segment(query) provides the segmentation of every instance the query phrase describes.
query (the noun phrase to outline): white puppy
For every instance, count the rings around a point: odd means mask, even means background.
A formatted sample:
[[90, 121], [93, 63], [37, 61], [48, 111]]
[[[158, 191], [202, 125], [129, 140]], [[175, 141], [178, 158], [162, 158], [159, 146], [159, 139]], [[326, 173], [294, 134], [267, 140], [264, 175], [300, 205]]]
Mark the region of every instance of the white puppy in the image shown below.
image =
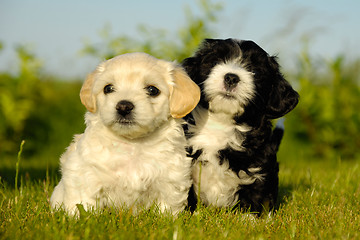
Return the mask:
[[50, 200], [52, 208], [58, 208], [62, 207], [71, 214], [77, 214], [76, 204], [82, 204], [87, 209], [98, 209], [104, 206], [125, 207], [133, 209], [146, 209], [156, 203], [160, 211], [170, 211], [175, 215], [184, 208], [187, 202], [188, 191], [191, 185], [191, 160], [186, 157], [185, 147], [186, 143], [181, 124], [181, 118], [190, 112], [197, 104], [200, 98], [200, 89], [188, 76], [181, 67], [171, 62], [157, 59], [144, 53], [130, 53], [115, 57], [100, 64], [94, 72], [90, 74], [84, 83], [80, 93], [80, 97], [82, 102], [88, 110], [85, 116], [86, 128], [83, 134], [75, 136], [74, 140], [60, 159], [62, 177], [59, 183], [55, 188]]

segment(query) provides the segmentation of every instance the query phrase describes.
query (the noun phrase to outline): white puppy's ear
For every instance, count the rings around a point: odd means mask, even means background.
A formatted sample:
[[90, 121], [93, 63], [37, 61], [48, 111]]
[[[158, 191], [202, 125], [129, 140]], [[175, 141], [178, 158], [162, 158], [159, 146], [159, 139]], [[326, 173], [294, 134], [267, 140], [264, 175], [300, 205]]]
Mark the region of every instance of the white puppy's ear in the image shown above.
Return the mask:
[[200, 89], [190, 78], [184, 70], [180, 66], [176, 66], [172, 73], [173, 78], [174, 82], [173, 89], [170, 96], [170, 113], [173, 118], [181, 118], [185, 116], [189, 113], [195, 108], [198, 103], [200, 99]]
[[80, 91], [80, 97], [82, 104], [86, 107], [88, 111], [93, 113], [96, 112], [96, 101], [95, 97], [93, 93], [93, 83], [94, 85], [96, 70], [88, 75], [85, 81], [82, 86], [82, 87]]

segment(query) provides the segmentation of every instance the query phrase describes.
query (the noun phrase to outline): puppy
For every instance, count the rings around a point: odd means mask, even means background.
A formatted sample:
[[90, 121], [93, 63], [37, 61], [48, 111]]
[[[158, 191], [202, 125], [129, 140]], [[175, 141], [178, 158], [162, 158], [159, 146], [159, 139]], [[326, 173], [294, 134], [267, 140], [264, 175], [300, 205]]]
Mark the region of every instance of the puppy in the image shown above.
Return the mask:
[[206, 39], [193, 57], [184, 60], [182, 64], [189, 75], [201, 88], [201, 99], [199, 104], [186, 119], [189, 123], [187, 131], [189, 146], [189, 154], [193, 160], [192, 175], [194, 183], [189, 198], [189, 205], [194, 210], [198, 198], [203, 204], [219, 207], [241, 208], [256, 213], [260, 215], [263, 209], [271, 210], [275, 205], [278, 192], [278, 166], [276, 155], [282, 136], [283, 130], [279, 127], [273, 131], [271, 120], [282, 117], [297, 105], [299, 96], [281, 74], [275, 57], [269, 55], [253, 41]]
[[200, 89], [188, 76], [181, 67], [173, 63], [157, 59], [144, 53], [131, 53], [118, 56], [102, 63], [88, 77], [83, 84], [80, 94], [81, 101], [88, 110], [85, 116], [86, 128], [83, 134], [75, 136], [74, 140], [60, 159], [62, 177], [59, 183], [55, 188], [50, 200], [52, 208], [63, 208], [72, 215], [77, 213], [76, 204], [82, 204], [87, 209], [98, 209], [106, 206], [125, 207], [133, 209], [136, 213], [137, 209], [147, 209], [155, 203], [161, 212], [168, 211], [176, 214], [186, 206], [189, 188], [191, 187], [191, 159], [186, 157], [186, 141], [182, 127], [182, 117], [189, 113], [197, 104], [200, 98]]

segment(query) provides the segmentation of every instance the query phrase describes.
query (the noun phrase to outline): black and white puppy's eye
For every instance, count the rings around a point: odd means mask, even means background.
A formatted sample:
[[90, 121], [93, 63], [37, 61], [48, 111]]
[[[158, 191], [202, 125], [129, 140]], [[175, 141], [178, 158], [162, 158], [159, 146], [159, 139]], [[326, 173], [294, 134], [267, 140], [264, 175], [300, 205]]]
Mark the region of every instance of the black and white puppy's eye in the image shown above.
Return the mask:
[[108, 94], [115, 91], [115, 89], [113, 85], [111, 84], [109, 84], [105, 86], [103, 92], [104, 90], [104, 94]]
[[155, 97], [159, 95], [160, 93], [160, 91], [157, 87], [150, 85], [145, 88], [149, 96]]

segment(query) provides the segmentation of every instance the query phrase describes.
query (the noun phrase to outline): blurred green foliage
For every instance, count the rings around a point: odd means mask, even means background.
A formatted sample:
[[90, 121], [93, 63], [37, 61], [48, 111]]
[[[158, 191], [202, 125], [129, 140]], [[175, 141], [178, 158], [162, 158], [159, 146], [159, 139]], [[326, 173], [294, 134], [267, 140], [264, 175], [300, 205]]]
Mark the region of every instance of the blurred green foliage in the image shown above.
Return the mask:
[[[0, 157], [2, 166], [15, 166], [16, 156], [21, 140], [25, 141], [22, 165], [31, 160], [37, 165], [57, 167], [59, 157], [71, 140], [72, 136], [84, 130], [83, 116], [85, 109], [80, 102], [79, 95], [82, 79], [78, 81], [68, 81], [44, 74], [42, 61], [26, 47], [21, 46], [16, 49], [18, 56], [18, 71], [15, 75], [6, 72], [0, 73]], [[294, 155], [327, 159], [359, 159], [360, 139], [360, 80], [360, 60], [348, 61], [343, 55], [331, 60], [318, 60], [311, 56], [306, 46], [300, 56], [297, 71], [288, 73], [289, 79], [299, 92], [301, 97], [299, 105], [287, 116], [286, 127], [286, 137], [283, 144], [290, 147]], [[187, 8], [185, 25], [176, 32], [175, 37], [164, 30], [149, 29], [144, 26], [140, 27], [140, 40], [125, 36], [112, 36], [110, 26], [105, 27], [102, 32], [103, 41], [100, 45], [87, 43], [82, 51], [83, 54], [96, 57], [100, 61], [125, 52], [141, 51], [146, 52], [160, 58], [179, 61], [191, 55], [203, 39], [216, 36], [210, 25], [217, 21], [217, 16], [223, 6], [204, 0], [197, 1], [202, 11], [202, 16], [196, 16]]]
[[56, 78], [47, 76], [43, 74], [42, 63], [29, 49], [23, 46], [18, 46], [16, 50], [18, 58], [18, 71], [16, 74], [0, 73], [0, 158], [5, 158], [8, 156], [13, 156], [18, 151], [20, 142], [25, 139], [24, 156], [29, 157], [44, 158], [55, 154], [54, 159], [58, 158], [65, 145], [69, 143], [72, 133], [81, 131], [83, 123], [82, 116], [85, 110], [80, 103], [78, 95], [81, 86], [81, 82], [70, 82], [58, 81]]
[[25, 122], [26, 122], [39, 99], [41, 92], [39, 88], [39, 77], [42, 63], [31, 54], [22, 45], [16, 49], [19, 61], [19, 72], [16, 76], [12, 76], [4, 72], [0, 77], [0, 93], [1, 91], [0, 100], [0, 139], [2, 152], [13, 151], [16, 146], [19, 139], [25, 128]]
[[300, 104], [295, 110], [291, 119], [293, 121], [291, 130], [298, 140], [306, 143], [311, 149], [312, 155], [324, 158], [329, 158], [334, 156], [338, 158], [347, 159], [359, 158], [360, 140], [360, 113], [359, 109], [360, 103], [360, 60], [356, 60], [351, 62], [346, 62], [345, 56], [338, 56], [336, 59], [315, 61], [305, 46], [303, 51], [299, 57], [299, 64], [297, 72], [294, 75], [295, 80], [299, 87], [299, 91], [301, 98]]

